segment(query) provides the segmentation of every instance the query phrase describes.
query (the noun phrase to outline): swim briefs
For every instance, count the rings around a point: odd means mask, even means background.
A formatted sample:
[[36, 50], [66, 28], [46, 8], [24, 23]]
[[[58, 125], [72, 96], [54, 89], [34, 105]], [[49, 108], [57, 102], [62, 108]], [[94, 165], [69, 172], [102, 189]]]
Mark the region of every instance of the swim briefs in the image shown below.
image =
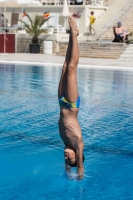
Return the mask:
[[66, 100], [64, 94], [59, 100], [59, 105], [64, 107], [67, 108], [79, 108], [80, 104], [80, 96], [78, 96], [78, 98], [76, 102], [71, 103]]

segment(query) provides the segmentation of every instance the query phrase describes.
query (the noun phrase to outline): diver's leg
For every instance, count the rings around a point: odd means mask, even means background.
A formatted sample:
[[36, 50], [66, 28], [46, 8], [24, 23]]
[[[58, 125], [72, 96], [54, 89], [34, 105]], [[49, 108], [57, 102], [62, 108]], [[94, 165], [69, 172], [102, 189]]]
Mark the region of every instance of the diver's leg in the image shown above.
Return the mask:
[[66, 83], [65, 79], [66, 65], [66, 63], [64, 62], [62, 70], [61, 77], [59, 82], [58, 91], [58, 99], [65, 94], [65, 81]]
[[77, 37], [79, 33], [75, 19], [76, 18], [70, 17], [69, 18], [69, 22], [71, 30], [70, 37], [71, 35], [71, 56], [70, 61], [66, 68], [66, 82], [65, 95], [66, 99], [70, 102], [74, 102], [77, 101], [78, 95], [77, 77], [76, 75], [78, 62], [79, 58], [78, 44]]
[[65, 61], [63, 65], [62, 72], [58, 88], [58, 98], [59, 98], [64, 95], [65, 95], [66, 80], [66, 68], [69, 63], [71, 59], [72, 44], [72, 39], [70, 34], [69, 39], [69, 40], [66, 56]]

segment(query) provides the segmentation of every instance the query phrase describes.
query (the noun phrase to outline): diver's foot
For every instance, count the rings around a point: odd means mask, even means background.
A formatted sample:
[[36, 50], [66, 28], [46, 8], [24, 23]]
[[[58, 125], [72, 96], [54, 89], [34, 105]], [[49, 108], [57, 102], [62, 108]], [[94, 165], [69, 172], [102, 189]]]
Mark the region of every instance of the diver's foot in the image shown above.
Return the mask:
[[68, 19], [70, 27], [70, 31], [72, 35], [74, 35], [78, 36], [79, 34], [79, 32], [76, 21], [74, 17], [69, 17]]

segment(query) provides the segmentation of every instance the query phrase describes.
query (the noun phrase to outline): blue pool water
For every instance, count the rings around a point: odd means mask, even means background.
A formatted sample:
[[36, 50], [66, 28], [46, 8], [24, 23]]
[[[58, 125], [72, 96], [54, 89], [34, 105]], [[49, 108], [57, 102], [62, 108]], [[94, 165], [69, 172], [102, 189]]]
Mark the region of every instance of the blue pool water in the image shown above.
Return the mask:
[[[57, 97], [57, 89], [61, 71], [61, 67], [43, 66], [45, 67], [31, 66], [23, 66], [0, 64], [0, 200], [76, 200], [74, 199], [83, 200], [111, 200], [133, 200], [133, 103], [133, 72], [121, 71], [91, 70], [93, 69], [78, 69], [78, 78], [79, 90], [81, 98], [81, 105], [79, 115], [79, 120], [81, 125], [85, 147], [84, 151], [85, 157], [85, 178], [81, 181], [69, 180], [64, 171], [63, 154], [63, 143], [60, 138], [58, 132], [58, 127], [59, 109]], [[72, 173], [76, 174], [74, 168]]]

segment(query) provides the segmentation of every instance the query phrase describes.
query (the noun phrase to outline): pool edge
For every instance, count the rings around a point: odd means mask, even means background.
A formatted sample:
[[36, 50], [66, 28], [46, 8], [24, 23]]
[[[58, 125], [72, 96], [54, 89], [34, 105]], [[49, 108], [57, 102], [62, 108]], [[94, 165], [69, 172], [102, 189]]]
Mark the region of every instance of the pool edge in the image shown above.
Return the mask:
[[[114, 70], [129, 71], [133, 71], [133, 67], [129, 67], [115, 66], [110, 66], [106, 65], [108, 66], [102, 65], [104, 66], [99, 65], [87, 64], [89, 65], [85, 64], [80, 64], [82, 63], [78, 64], [78, 68], [97, 69], [102, 70], [100, 69], [105, 70]], [[11, 60], [13, 61], [9, 60], [11, 61], [0, 60], [1, 65], [2, 63], [9, 64], [20, 64], [35, 65], [43, 66], [46, 65], [52, 65], [52, 67], [62, 67], [63, 63], [59, 63], [45, 62], [34, 62], [28, 61], [30, 62], [26, 61], [15, 61]]]

